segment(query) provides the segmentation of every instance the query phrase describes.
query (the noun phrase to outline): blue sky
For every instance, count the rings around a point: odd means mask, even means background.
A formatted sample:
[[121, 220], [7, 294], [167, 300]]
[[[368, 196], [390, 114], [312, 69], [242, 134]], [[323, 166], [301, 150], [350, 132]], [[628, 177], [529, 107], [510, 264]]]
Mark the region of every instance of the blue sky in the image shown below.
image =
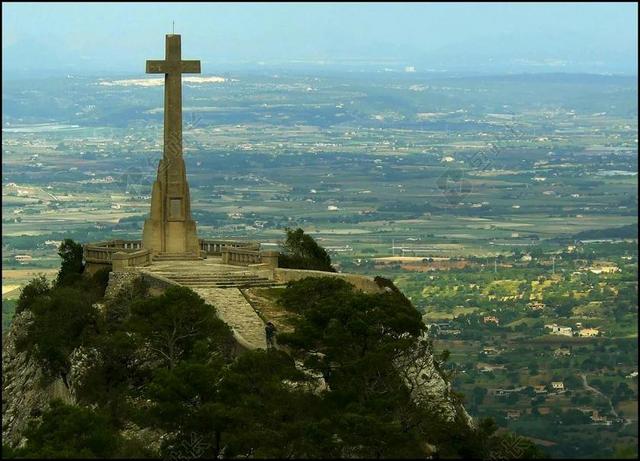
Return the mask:
[[496, 4], [436, 3], [281, 3], [275, 4], [231, 3], [3, 3], [2, 39], [4, 79], [12, 74], [57, 71], [80, 73], [142, 73], [145, 59], [163, 57], [164, 33], [171, 33], [172, 20], [182, 37], [184, 57], [202, 59], [204, 74], [237, 67], [268, 66], [282, 67], [309, 66], [401, 69], [412, 65], [419, 71], [538, 72], [581, 72], [637, 74], [637, 3]]

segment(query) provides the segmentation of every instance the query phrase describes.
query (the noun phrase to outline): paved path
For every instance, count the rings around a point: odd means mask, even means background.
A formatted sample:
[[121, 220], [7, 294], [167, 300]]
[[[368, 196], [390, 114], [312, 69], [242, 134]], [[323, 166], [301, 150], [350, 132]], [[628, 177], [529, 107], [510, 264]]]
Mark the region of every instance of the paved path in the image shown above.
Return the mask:
[[144, 268], [145, 272], [165, 277], [190, 288], [198, 294], [208, 303], [215, 307], [219, 318], [232, 328], [234, 335], [240, 344], [251, 349], [266, 348], [265, 326], [262, 320], [243, 295], [239, 289], [231, 286], [221, 287], [213, 280], [230, 279], [238, 280], [238, 285], [249, 283], [244, 279], [256, 273], [249, 268], [240, 266], [233, 266], [222, 264], [220, 258], [211, 257], [204, 260], [194, 261], [167, 261], [155, 262], [150, 266]]
[[612, 414], [617, 418], [619, 418], [619, 417], [609, 397], [597, 389], [589, 385], [588, 386], [586, 374], [581, 374], [583, 385], [585, 389], [598, 394], [601, 396], [605, 399], [606, 399], [610, 406]]
[[249, 348], [254, 349], [259, 348], [266, 349], [265, 326], [262, 320], [237, 288], [193, 288], [206, 302], [212, 304], [216, 308], [219, 318], [232, 328], [237, 338], [239, 335], [241, 344], [244, 341]]

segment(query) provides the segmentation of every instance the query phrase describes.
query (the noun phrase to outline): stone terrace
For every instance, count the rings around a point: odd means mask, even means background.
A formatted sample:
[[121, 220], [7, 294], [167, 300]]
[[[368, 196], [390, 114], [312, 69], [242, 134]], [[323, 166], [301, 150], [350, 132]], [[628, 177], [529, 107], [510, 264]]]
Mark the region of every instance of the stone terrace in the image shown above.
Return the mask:
[[140, 272], [159, 279], [167, 279], [173, 283], [191, 288], [207, 302], [215, 307], [218, 315], [233, 331], [236, 338], [243, 346], [251, 349], [266, 348], [266, 342], [263, 321], [243, 295], [239, 288], [260, 287], [267, 287], [275, 285], [260, 269], [223, 264], [220, 258], [210, 257], [204, 260], [194, 261], [155, 261], [149, 266], [139, 268]]

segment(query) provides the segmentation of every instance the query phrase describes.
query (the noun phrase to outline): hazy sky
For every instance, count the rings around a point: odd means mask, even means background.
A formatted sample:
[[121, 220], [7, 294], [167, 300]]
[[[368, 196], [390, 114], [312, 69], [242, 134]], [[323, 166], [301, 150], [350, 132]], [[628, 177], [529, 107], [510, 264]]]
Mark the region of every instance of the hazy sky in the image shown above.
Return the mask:
[[23, 73], [58, 71], [77, 73], [143, 73], [145, 59], [163, 58], [164, 34], [170, 32], [174, 20], [176, 33], [182, 34], [183, 58], [202, 59], [204, 74], [221, 70], [264, 65], [285, 67], [306, 66], [340, 66], [401, 69], [413, 65], [418, 72], [432, 70], [455, 70], [489, 72], [583, 72], [637, 74], [637, 3], [498, 4], [340, 3], [289, 3], [267, 4], [241, 3], [6, 3], [2, 5], [3, 79]]

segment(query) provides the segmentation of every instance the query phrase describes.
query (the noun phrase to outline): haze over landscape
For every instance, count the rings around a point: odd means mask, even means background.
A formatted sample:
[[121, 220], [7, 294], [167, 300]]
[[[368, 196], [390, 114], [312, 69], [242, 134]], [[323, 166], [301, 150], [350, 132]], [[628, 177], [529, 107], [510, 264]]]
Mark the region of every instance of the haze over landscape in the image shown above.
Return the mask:
[[143, 60], [160, 52], [156, 37], [170, 32], [174, 20], [176, 33], [184, 33], [185, 50], [202, 59], [206, 72], [228, 71], [238, 67], [271, 66], [296, 69], [402, 70], [410, 65], [418, 71], [489, 73], [522, 72], [571, 72], [637, 74], [637, 3], [596, 3], [554, 4], [462, 3], [378, 3], [367, 5], [350, 3], [258, 4], [158, 3], [151, 14], [146, 4], [77, 4], [73, 3], [19, 4], [4, 3], [2, 40], [4, 79], [20, 74], [45, 75], [49, 72], [68, 72], [81, 74], [122, 73], [140, 74]]

